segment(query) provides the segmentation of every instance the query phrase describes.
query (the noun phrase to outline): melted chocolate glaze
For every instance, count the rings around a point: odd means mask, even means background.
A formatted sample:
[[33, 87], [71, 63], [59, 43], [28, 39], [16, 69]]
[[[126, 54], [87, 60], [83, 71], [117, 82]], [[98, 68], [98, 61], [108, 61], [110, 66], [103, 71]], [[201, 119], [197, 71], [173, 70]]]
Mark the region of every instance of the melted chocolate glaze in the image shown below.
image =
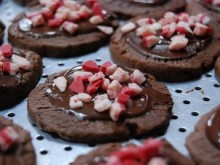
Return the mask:
[[216, 146], [219, 150], [220, 148], [220, 108], [215, 111], [215, 112], [211, 114], [207, 122], [206, 129], [205, 127], [206, 131], [206, 135], [212, 144]]
[[206, 8], [210, 10], [212, 10], [219, 13], [220, 11], [220, 7], [216, 6], [213, 5], [205, 2], [205, 0], [197, 0], [198, 2], [199, 3]]
[[138, 4], [141, 5], [152, 5], [150, 6], [155, 5], [160, 5], [168, 1], [169, 0], [126, 0], [132, 3]]
[[[3, 72], [0, 72], [0, 87], [13, 86], [14, 86], [20, 83], [22, 79], [22, 73], [26, 72], [23, 70], [19, 70], [19, 73], [18, 73], [14, 76], [9, 75]], [[13, 51], [13, 54], [23, 57], [25, 57], [25, 55], [20, 52], [16, 51]], [[11, 59], [9, 58], [7, 59], [6, 57], [6, 61], [11, 62]]]
[[188, 36], [189, 41], [188, 45], [184, 49], [177, 51], [173, 51], [169, 50], [169, 47], [170, 41], [166, 39], [161, 36], [159, 36], [160, 40], [157, 45], [152, 48], [145, 48], [142, 44], [142, 39], [136, 35], [135, 31], [128, 33], [126, 39], [127, 43], [134, 49], [142, 55], [148, 58], [149, 57], [154, 59], [163, 60], [170, 60], [168, 61], [176, 60], [180, 60], [189, 58], [195, 55], [209, 44], [211, 39], [211, 36], [207, 36], [203, 38], [199, 38], [192, 35]]
[[[110, 116], [109, 115], [109, 111], [101, 112], [103, 113], [98, 112], [94, 109], [94, 105], [93, 101], [89, 103], [85, 103], [82, 108], [78, 109], [71, 110], [69, 106], [69, 100], [72, 95], [76, 94], [72, 92], [67, 88], [65, 92], [63, 93], [59, 92], [57, 88], [52, 84], [50, 84], [48, 88], [45, 92], [45, 93], [49, 98], [52, 104], [57, 106], [58, 109], [65, 110], [70, 113], [70, 114], [82, 119], [89, 120], [111, 120]], [[122, 119], [128, 118], [135, 117], [143, 115], [149, 111], [151, 110], [151, 106], [154, 104], [163, 104], [169, 102], [169, 97], [166, 95], [157, 91], [150, 87], [147, 81], [141, 86], [143, 89], [142, 93], [138, 96], [134, 97], [131, 98], [126, 107], [126, 112], [123, 116]], [[64, 74], [63, 76], [65, 76], [68, 82], [68, 87], [74, 79], [71, 76], [74, 71], [80, 70], [82, 69], [78, 69], [74, 68]], [[104, 91], [100, 90], [96, 94], [92, 95], [93, 99], [96, 95], [105, 93]]]

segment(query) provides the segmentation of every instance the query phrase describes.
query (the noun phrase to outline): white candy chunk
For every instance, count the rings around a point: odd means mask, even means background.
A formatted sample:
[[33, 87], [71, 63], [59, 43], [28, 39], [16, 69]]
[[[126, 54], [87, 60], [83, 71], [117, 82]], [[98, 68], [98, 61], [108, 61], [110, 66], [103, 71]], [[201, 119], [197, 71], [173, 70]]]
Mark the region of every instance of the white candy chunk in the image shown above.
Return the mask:
[[76, 12], [71, 11], [73, 12], [69, 13], [68, 18], [68, 20], [73, 21], [79, 20], [80, 18], [79, 14]]
[[107, 110], [111, 107], [112, 103], [109, 99], [105, 98], [107, 99], [99, 100], [95, 100], [94, 103], [94, 109], [99, 112], [102, 112]]
[[40, 3], [43, 7], [47, 2], [48, 0], [39, 0]]
[[196, 17], [194, 16], [190, 16], [188, 23], [190, 27], [194, 27], [196, 22]]
[[39, 26], [44, 25], [45, 22], [43, 17], [40, 13], [39, 15], [34, 16], [30, 19], [32, 23], [33, 26], [35, 27]]
[[125, 108], [124, 105], [123, 105], [119, 103], [113, 103], [111, 106], [110, 110], [109, 113], [110, 111], [110, 116], [113, 121], [118, 121], [119, 118], [121, 114], [123, 114], [125, 112]]
[[53, 80], [53, 82], [60, 92], [65, 92], [67, 85], [67, 81], [65, 77], [61, 76], [59, 77], [57, 77], [57, 78]]
[[176, 28], [178, 29], [179, 28], [184, 28], [187, 32], [192, 33], [192, 31], [188, 23], [187, 22], [179, 21]]
[[159, 41], [160, 40], [159, 37], [152, 35], [148, 35], [150, 36], [144, 36], [143, 38], [143, 42], [142, 40], [143, 46], [144, 46], [148, 48], [150, 48], [156, 45]]
[[163, 18], [162, 18], [158, 21], [159, 25], [160, 23], [162, 27], [163, 26], [170, 24], [170, 21]]
[[96, 16], [92, 16], [89, 20], [89, 22], [95, 25], [102, 23], [104, 21], [102, 17], [98, 15], [94, 15]]
[[151, 18], [142, 18], [138, 20], [137, 21], [136, 23], [140, 26], [143, 26], [152, 24], [156, 22], [156, 20]]
[[63, 6], [62, 6], [58, 8], [56, 13], [55, 14], [55, 18], [60, 18], [64, 19], [64, 20], [68, 18], [70, 13], [71, 13], [71, 10]]
[[148, 161], [147, 165], [167, 165], [167, 162], [165, 161], [166, 160], [160, 157], [154, 157], [152, 158], [151, 158], [149, 162]]
[[162, 29], [162, 25], [160, 23], [156, 22], [157, 23], [154, 23], [150, 25], [149, 26], [156, 31], [161, 30]]
[[91, 102], [92, 98], [89, 94], [85, 93], [79, 93], [77, 96], [78, 99], [83, 102], [87, 103]]
[[76, 71], [70, 76], [73, 77], [75, 79], [80, 76], [82, 77], [85, 76], [91, 76], [94, 74], [92, 72], [80, 71]]
[[136, 34], [138, 36], [145, 36], [152, 35], [156, 35], [156, 31], [149, 26], [147, 25], [143, 26], [142, 26], [138, 28], [137, 27]]
[[139, 70], [135, 69], [133, 73], [131, 75], [131, 81], [138, 84], [139, 85], [140, 85], [146, 81], [146, 78], [143, 73]]
[[62, 25], [63, 30], [64, 30], [70, 34], [74, 34], [77, 30], [78, 29], [78, 25], [74, 23], [65, 21]]
[[76, 10], [75, 11], [80, 9], [81, 5], [78, 3], [74, 1], [70, 0], [64, 0], [63, 2], [64, 6], [72, 10]]
[[176, 22], [177, 18], [176, 14], [172, 12], [166, 12], [164, 15], [164, 20], [165, 18], [168, 22], [172, 23], [170, 22]]
[[168, 24], [162, 27], [162, 34], [165, 38], [169, 38], [175, 33], [176, 29], [176, 23], [172, 22], [174, 23]]
[[89, 77], [88, 81], [89, 79], [89, 82], [96, 81], [97, 80], [102, 79], [106, 76], [101, 72], [97, 72], [99, 73], [96, 73], [90, 77]]
[[196, 25], [193, 32], [196, 36], [203, 36], [207, 35], [210, 31], [210, 28], [207, 26], [200, 23], [196, 23]]
[[19, 137], [18, 133], [15, 131], [13, 127], [8, 126], [6, 127], [0, 131], [0, 149], [3, 151], [5, 151], [9, 149], [12, 145], [18, 141]]
[[99, 95], [95, 96], [95, 100], [100, 100], [100, 101], [105, 99], [109, 99], [107, 94], [101, 94], [103, 95]]
[[75, 96], [70, 97], [69, 105], [71, 109], [73, 109], [82, 108], [83, 106], [83, 102], [78, 99], [77, 95], [73, 95]]
[[105, 80], [103, 82], [102, 89], [106, 91], [107, 91], [108, 87], [110, 84], [110, 80], [106, 78], [102, 79]]
[[169, 46], [169, 49], [172, 50], [178, 50], [182, 49], [186, 47], [188, 43], [188, 39], [184, 37], [186, 36], [183, 35], [177, 35], [171, 38], [171, 42]]
[[9, 73], [8, 74], [13, 76], [16, 75], [16, 74], [19, 70], [19, 66], [16, 64], [8, 62], [3, 62], [3, 64], [2, 68], [3, 72]]
[[85, 13], [89, 15], [93, 14], [92, 13], [92, 10], [87, 7], [88, 6], [82, 5], [79, 10], [79, 13]]
[[212, 3], [214, 6], [218, 6], [219, 8], [220, 4], [220, 0], [213, 0]]
[[112, 66], [107, 67], [105, 75], [106, 74], [108, 76], [112, 74], [116, 71], [117, 67], [117, 65], [115, 64], [110, 65]]
[[120, 83], [127, 82], [128, 81], [130, 77], [128, 73], [124, 70], [122, 68], [118, 67], [113, 74], [109, 76], [112, 80], [116, 80], [120, 82]]
[[18, 65], [19, 67], [20, 68], [26, 70], [30, 70], [32, 66], [31, 65], [30, 61], [29, 61], [25, 58], [15, 55], [14, 56], [13, 54], [11, 58], [13, 63]]
[[185, 22], [189, 22], [189, 18], [190, 18], [189, 14], [185, 13], [180, 13], [178, 16], [178, 20], [181, 21]]
[[209, 18], [207, 15], [200, 13], [201, 14], [197, 14], [196, 17], [196, 21], [206, 25], [209, 24], [210, 20], [210, 16]]
[[126, 24], [121, 27], [121, 31], [124, 33], [127, 33], [134, 30], [136, 27], [136, 25], [132, 22], [130, 22]]
[[134, 90], [135, 94], [137, 95], [141, 93], [143, 89], [137, 84], [135, 83], [129, 83], [128, 86], [129, 88]]
[[59, 0], [55, 1], [57, 0], [51, 1], [53, 0], [47, 0], [49, 1], [45, 1], [45, 6], [51, 10], [51, 11], [55, 11], [59, 5], [60, 4]]
[[97, 29], [98, 29], [102, 32], [108, 35], [111, 35], [114, 31], [114, 29], [112, 27], [99, 25], [98, 27], [97, 25]]
[[116, 80], [113, 80], [108, 87], [107, 92], [110, 99], [112, 99], [116, 98], [119, 93], [120, 93], [122, 89], [122, 85]]

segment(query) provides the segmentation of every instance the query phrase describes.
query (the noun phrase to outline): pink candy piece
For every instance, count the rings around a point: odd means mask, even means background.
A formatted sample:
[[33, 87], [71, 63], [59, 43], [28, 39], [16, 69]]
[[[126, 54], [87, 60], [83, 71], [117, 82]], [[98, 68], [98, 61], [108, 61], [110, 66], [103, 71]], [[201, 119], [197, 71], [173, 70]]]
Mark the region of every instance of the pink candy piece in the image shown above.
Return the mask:
[[122, 68], [118, 67], [115, 71], [110, 77], [109, 75], [110, 79], [119, 81], [120, 83], [127, 82], [128, 81], [130, 77], [128, 73], [124, 70]]
[[116, 80], [113, 80], [108, 87], [107, 92], [109, 96], [110, 99], [112, 99], [116, 98], [119, 93], [121, 92], [122, 88], [121, 84]]
[[6, 58], [10, 58], [12, 56], [13, 50], [12, 46], [9, 44], [5, 44], [1, 46], [0, 47], [1, 55], [2, 55]]
[[209, 17], [206, 15], [202, 13], [198, 14], [197, 14], [195, 19], [197, 19], [195, 20], [203, 24], [207, 25], [210, 21], [210, 17]]
[[175, 36], [171, 38], [171, 42], [169, 46], [169, 49], [172, 50], [178, 50], [182, 49], [186, 47], [188, 43], [188, 39], [184, 37], [186, 36], [182, 35], [178, 35], [176, 36]]
[[98, 15], [102, 17], [103, 18], [104, 18], [104, 14], [102, 13], [102, 9], [98, 2], [97, 2], [93, 4], [92, 9], [93, 15]]
[[140, 86], [135, 83], [129, 83], [128, 86], [130, 89], [134, 90], [135, 94], [135, 95], [139, 95], [142, 91], [143, 90]]
[[122, 93], [118, 94], [118, 95], [116, 99], [116, 102], [120, 103], [124, 105], [126, 105], [129, 99], [129, 96], [125, 94]]
[[207, 26], [200, 23], [196, 23], [196, 25], [193, 32], [196, 36], [204, 36], [210, 33], [211, 29], [211, 28]]
[[142, 43], [144, 47], [150, 48], [154, 46], [159, 42], [159, 38], [158, 37], [153, 35], [148, 35], [150, 36], [144, 36], [142, 40]]
[[101, 72], [97, 72], [99, 73], [96, 73], [90, 77], [89, 76], [89, 80], [88, 78], [89, 82], [98, 81], [96, 80], [102, 79], [106, 76]]
[[17, 74], [16, 73], [20, 70], [19, 69], [18, 65], [17, 65], [13, 63], [7, 62], [3, 62], [3, 70], [2, 68], [3, 72], [8, 73], [8, 74], [13, 76]]
[[112, 64], [112, 65], [107, 67], [106, 70], [105, 76], [106, 74], [107, 76], [112, 74], [116, 71], [117, 67], [117, 65], [116, 64]]
[[178, 14], [178, 21], [189, 22], [189, 18], [190, 18], [189, 14], [185, 13], [182, 13]]
[[106, 78], [103, 79], [102, 89], [105, 91], [107, 91], [108, 87], [110, 84], [110, 80]]
[[18, 141], [19, 137], [18, 133], [13, 129], [15, 128], [13, 128], [9, 126], [5, 128], [0, 131], [0, 147], [2, 151], [6, 151], [14, 144]]
[[50, 19], [48, 22], [48, 26], [51, 27], [57, 27], [61, 26], [64, 20], [61, 18], [53, 18], [55, 19]]
[[119, 118], [121, 114], [123, 114], [125, 111], [125, 106], [119, 103], [113, 103], [110, 108], [110, 116], [113, 121], [118, 121]]
[[77, 30], [78, 29], [78, 25], [74, 23], [65, 21], [62, 25], [63, 29], [70, 34], [74, 34]]
[[188, 23], [181, 21], [179, 22], [178, 23], [176, 27], [176, 31], [181, 34], [193, 33], [192, 32], [192, 31]]
[[145, 25], [147, 26], [142, 26], [138, 28], [137, 27], [136, 34], [138, 36], [143, 36], [156, 35], [156, 31], [152, 28], [150, 27], [152, 26]]
[[47, 19], [52, 19], [53, 17], [53, 13], [49, 8], [45, 7], [44, 6], [41, 10], [41, 12], [44, 18]]
[[143, 84], [146, 80], [146, 78], [143, 73], [139, 70], [135, 69], [133, 73], [131, 75], [131, 80], [133, 83], [137, 83], [139, 85]]
[[166, 38], [170, 38], [175, 32], [176, 28], [176, 23], [173, 22], [173, 23], [166, 25], [162, 27], [162, 36]]
[[105, 74], [108, 67], [113, 65], [112, 64], [110, 61], [106, 61], [108, 62], [103, 63], [100, 69], [102, 73], [103, 72]]
[[33, 26], [36, 27], [43, 25], [44, 25], [45, 21], [44, 22], [44, 17], [40, 14], [38, 15], [37, 15], [33, 17], [30, 19], [32, 23]]

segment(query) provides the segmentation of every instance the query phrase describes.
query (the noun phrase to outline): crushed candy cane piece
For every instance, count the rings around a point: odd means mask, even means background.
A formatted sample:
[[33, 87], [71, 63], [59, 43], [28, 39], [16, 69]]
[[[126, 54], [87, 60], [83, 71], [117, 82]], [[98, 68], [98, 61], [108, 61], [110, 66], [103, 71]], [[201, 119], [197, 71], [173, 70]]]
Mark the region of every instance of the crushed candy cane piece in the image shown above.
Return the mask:
[[67, 81], [65, 77], [64, 76], [60, 76], [60, 77], [55, 78], [53, 81], [55, 85], [58, 89], [60, 92], [65, 92], [66, 90], [67, 85]]

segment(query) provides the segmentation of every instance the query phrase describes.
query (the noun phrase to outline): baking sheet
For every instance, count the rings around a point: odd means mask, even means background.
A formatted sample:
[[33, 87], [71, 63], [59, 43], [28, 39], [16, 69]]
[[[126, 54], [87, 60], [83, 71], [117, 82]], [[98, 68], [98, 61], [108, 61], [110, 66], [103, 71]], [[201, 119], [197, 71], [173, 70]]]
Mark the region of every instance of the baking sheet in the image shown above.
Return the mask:
[[[178, 150], [185, 155], [188, 156], [188, 152], [184, 146], [185, 138], [194, 128], [195, 123], [197, 122], [201, 115], [207, 112], [212, 108], [219, 104], [220, 100], [220, 85], [214, 77], [214, 72], [213, 70], [203, 75], [199, 80], [183, 83], [166, 83], [172, 95], [174, 101], [173, 116], [168, 129], [165, 135], [158, 138], [165, 138]], [[37, 128], [28, 116], [27, 111], [27, 100], [24, 101], [12, 108], [0, 111], [0, 114], [12, 120], [30, 132], [33, 140], [33, 144], [35, 148], [37, 157], [37, 165], [67, 165], [76, 158], [79, 154], [83, 154], [88, 152], [97, 146], [85, 144], [74, 143], [62, 140], [56, 136], [44, 132]], [[108, 47], [106, 46], [96, 52], [82, 56], [65, 59], [43, 58], [44, 65], [42, 78], [41, 78], [40, 82], [44, 82], [48, 75], [80, 64], [89, 59], [95, 60], [99, 64], [111, 59]], [[7, 28], [15, 16], [24, 9], [22, 6], [11, 0], [3, 0], [0, 6], [0, 19], [3, 21]], [[128, 142], [140, 143], [140, 140], [133, 139]], [[5, 42], [7, 42], [7, 33], [5, 36]]]

